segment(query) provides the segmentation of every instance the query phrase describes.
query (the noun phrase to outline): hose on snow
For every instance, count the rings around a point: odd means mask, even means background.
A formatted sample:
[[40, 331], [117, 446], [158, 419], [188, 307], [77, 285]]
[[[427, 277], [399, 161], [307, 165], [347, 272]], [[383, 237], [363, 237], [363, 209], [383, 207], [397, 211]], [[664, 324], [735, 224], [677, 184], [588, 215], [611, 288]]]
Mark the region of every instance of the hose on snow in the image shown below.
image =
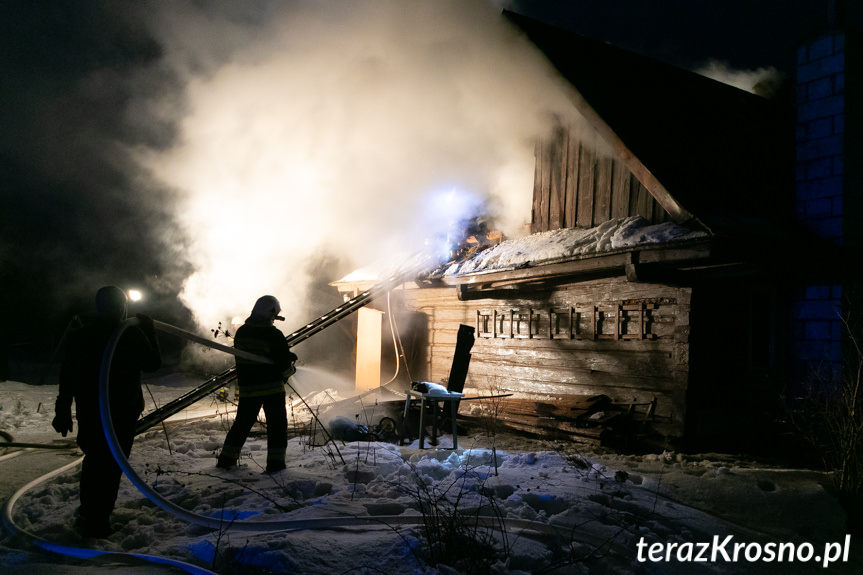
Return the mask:
[[28, 483], [15, 492], [5, 504], [3, 508], [2, 519], [4, 526], [9, 533], [25, 539], [39, 549], [68, 557], [87, 559], [105, 555], [123, 555], [145, 560], [151, 563], [169, 565], [181, 568], [192, 575], [218, 575], [213, 572], [192, 564], [176, 560], [145, 554], [100, 550], [62, 545], [45, 540], [17, 526], [13, 518], [13, 510], [16, 503], [26, 492], [47, 481], [68, 471], [81, 463], [83, 458], [78, 459]]
[[[130, 464], [119, 444], [113, 425], [109, 405], [109, 375], [114, 352], [119, 341], [126, 329], [139, 324], [138, 318], [130, 318], [118, 326], [104, 352], [100, 376], [99, 407], [107, 442], [119, 466], [137, 489], [155, 505], [172, 515], [188, 523], [211, 529], [224, 528], [226, 519], [218, 519], [197, 514], [179, 506], [164, 497], [143, 480]], [[236, 520], [231, 522], [231, 530], [252, 531], [258, 532], [321, 529], [337, 527], [383, 525], [389, 526], [424, 524], [423, 515], [388, 515], [384, 516], [349, 516], [306, 519], [256, 521], [252, 520]], [[502, 522], [508, 529], [526, 529], [558, 535], [559, 531], [550, 525], [521, 519], [503, 518], [495, 516], [477, 516], [471, 520], [482, 526], [499, 526]], [[205, 339], [195, 337], [202, 344], [219, 349], [225, 348], [234, 354], [238, 351]], [[155, 327], [164, 331], [163, 326], [169, 325], [154, 321]], [[173, 327], [172, 332], [181, 335], [188, 332]]]

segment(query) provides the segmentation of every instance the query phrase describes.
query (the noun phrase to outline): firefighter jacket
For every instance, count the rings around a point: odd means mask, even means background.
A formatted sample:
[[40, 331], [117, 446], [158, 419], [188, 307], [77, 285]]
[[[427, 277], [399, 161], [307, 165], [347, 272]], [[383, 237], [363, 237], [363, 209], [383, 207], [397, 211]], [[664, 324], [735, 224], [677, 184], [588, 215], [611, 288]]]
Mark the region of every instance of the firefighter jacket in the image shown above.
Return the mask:
[[[100, 426], [99, 393], [100, 376], [104, 351], [112, 336], [119, 325], [118, 321], [99, 315], [91, 322], [71, 333], [66, 348], [64, 361], [61, 367], [59, 393], [56, 404], [57, 408], [70, 408], [74, 397], [77, 421]], [[138, 326], [127, 328], [118, 342], [113, 355], [109, 377], [109, 397], [112, 417], [135, 421], [144, 409], [144, 401], [141, 385], [141, 371], [156, 371], [161, 365], [161, 356], [155, 336], [148, 337]]]
[[237, 330], [234, 340], [234, 348], [270, 359], [274, 364], [266, 364], [236, 356], [237, 378], [241, 397], [254, 397], [284, 392], [284, 380], [294, 372], [294, 363], [298, 358], [290, 349], [283, 334], [269, 322], [257, 323], [250, 318]]

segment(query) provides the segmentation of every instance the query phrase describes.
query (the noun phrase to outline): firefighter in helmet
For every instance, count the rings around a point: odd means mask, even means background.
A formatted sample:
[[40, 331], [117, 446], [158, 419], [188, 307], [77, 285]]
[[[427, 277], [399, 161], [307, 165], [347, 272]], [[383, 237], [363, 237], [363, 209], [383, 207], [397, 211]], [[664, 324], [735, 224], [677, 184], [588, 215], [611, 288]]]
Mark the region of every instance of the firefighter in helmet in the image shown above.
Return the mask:
[[[95, 297], [96, 314], [93, 319], [70, 333], [60, 374], [59, 393], [55, 403], [55, 417], [52, 422], [54, 429], [65, 437], [73, 429], [72, 404], [74, 400], [78, 425], [77, 444], [85, 454], [80, 477], [80, 503], [78, 524], [84, 537], [107, 537], [111, 532], [109, 519], [115, 504], [122, 472], [110, 450], [102, 423], [99, 401], [99, 382], [104, 351], [119, 325], [126, 319], [127, 303], [125, 292], [114, 285], [99, 289]], [[141, 385], [141, 371], [156, 371], [161, 365], [161, 357], [152, 319], [138, 313], [139, 324], [124, 331], [115, 348], [109, 376], [109, 405], [113, 427], [120, 446], [127, 458], [131, 452], [137, 420], [144, 408], [144, 400]]]
[[287, 443], [287, 419], [284, 381], [295, 372], [294, 364], [298, 357], [290, 350], [283, 334], [273, 325], [276, 319], [282, 320], [280, 303], [274, 296], [266, 295], [257, 300], [250, 315], [235, 333], [234, 348], [269, 359], [273, 363], [263, 363], [237, 356], [236, 367], [239, 396], [236, 418], [227, 435], [217, 463], [218, 468], [230, 468], [236, 465], [242, 448], [263, 407], [267, 425], [267, 449], [266, 472], [273, 473], [285, 469], [285, 459]]

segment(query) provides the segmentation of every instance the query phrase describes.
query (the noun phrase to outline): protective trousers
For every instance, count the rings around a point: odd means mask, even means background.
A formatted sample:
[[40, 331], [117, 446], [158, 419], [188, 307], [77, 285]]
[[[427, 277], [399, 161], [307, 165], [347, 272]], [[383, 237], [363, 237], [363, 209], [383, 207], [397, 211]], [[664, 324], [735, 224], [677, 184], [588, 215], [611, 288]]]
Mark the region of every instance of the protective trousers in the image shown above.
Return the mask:
[[267, 434], [267, 471], [277, 471], [285, 468], [285, 458], [287, 443], [287, 417], [284, 391], [258, 396], [252, 396], [244, 395], [241, 387], [239, 402], [235, 420], [226, 437], [222, 451], [219, 457], [219, 466], [223, 467], [235, 464], [240, 455], [241, 450], [255, 422], [262, 407], [266, 418]]
[[[109, 519], [115, 505], [122, 475], [122, 471], [110, 450], [101, 425], [82, 425], [79, 419], [79, 430], [77, 442], [85, 455], [82, 465], [80, 481], [80, 505], [79, 514], [84, 536], [105, 537], [110, 533]], [[118, 442], [127, 458], [130, 454], [134, 438], [136, 421], [124, 421], [118, 418], [113, 423]]]

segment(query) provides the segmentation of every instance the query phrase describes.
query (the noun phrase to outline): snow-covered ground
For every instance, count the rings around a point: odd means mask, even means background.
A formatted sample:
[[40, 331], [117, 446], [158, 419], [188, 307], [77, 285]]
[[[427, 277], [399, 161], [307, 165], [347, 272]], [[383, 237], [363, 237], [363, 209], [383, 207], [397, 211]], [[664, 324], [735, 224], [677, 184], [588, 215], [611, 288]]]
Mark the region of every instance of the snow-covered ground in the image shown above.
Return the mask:
[[[287, 470], [270, 476], [263, 473], [267, 441], [259, 434], [247, 441], [241, 467], [228, 471], [215, 469], [215, 459], [231, 420], [225, 404], [207, 398], [163, 429], [158, 427], [136, 438], [130, 464], [163, 497], [198, 515], [221, 520], [221, 529], [210, 529], [184, 522], [157, 507], [124, 477], [112, 522], [115, 533], [106, 540], [82, 540], [72, 529], [77, 502], [78, 466], [34, 487], [21, 497], [13, 509], [15, 523], [25, 531], [56, 544], [170, 558], [220, 573], [423, 573], [693, 573], [859, 573], [863, 558], [860, 542], [845, 535], [844, 514], [829, 491], [829, 478], [820, 471], [787, 469], [729, 455], [664, 453], [637, 456], [615, 454], [574, 443], [548, 442], [466, 428], [454, 452], [447, 434], [436, 449], [419, 449], [416, 441], [406, 447], [378, 441], [341, 442], [323, 447], [311, 446], [307, 434], [290, 440]], [[0, 384], [0, 428], [20, 442], [50, 442], [61, 438], [50, 429], [56, 386], [4, 382]], [[9, 549], [22, 541], [6, 539], [0, 560], [5, 575], [39, 572], [41, 556]], [[0, 454], [4, 502], [18, 473], [49, 456], [4, 458]], [[148, 387], [160, 405], [186, 391], [175, 382], [152, 381]], [[433, 546], [444, 541], [449, 520], [460, 527], [449, 552]], [[163, 572], [165, 568], [126, 565], [106, 567], [101, 568], [132, 573]], [[303, 521], [332, 517], [337, 524], [324, 529], [304, 529]], [[489, 529], [476, 524], [479, 515], [492, 517]], [[357, 517], [371, 518], [365, 525], [351, 525]], [[49, 571], [63, 573], [56, 565], [42, 566]]]

